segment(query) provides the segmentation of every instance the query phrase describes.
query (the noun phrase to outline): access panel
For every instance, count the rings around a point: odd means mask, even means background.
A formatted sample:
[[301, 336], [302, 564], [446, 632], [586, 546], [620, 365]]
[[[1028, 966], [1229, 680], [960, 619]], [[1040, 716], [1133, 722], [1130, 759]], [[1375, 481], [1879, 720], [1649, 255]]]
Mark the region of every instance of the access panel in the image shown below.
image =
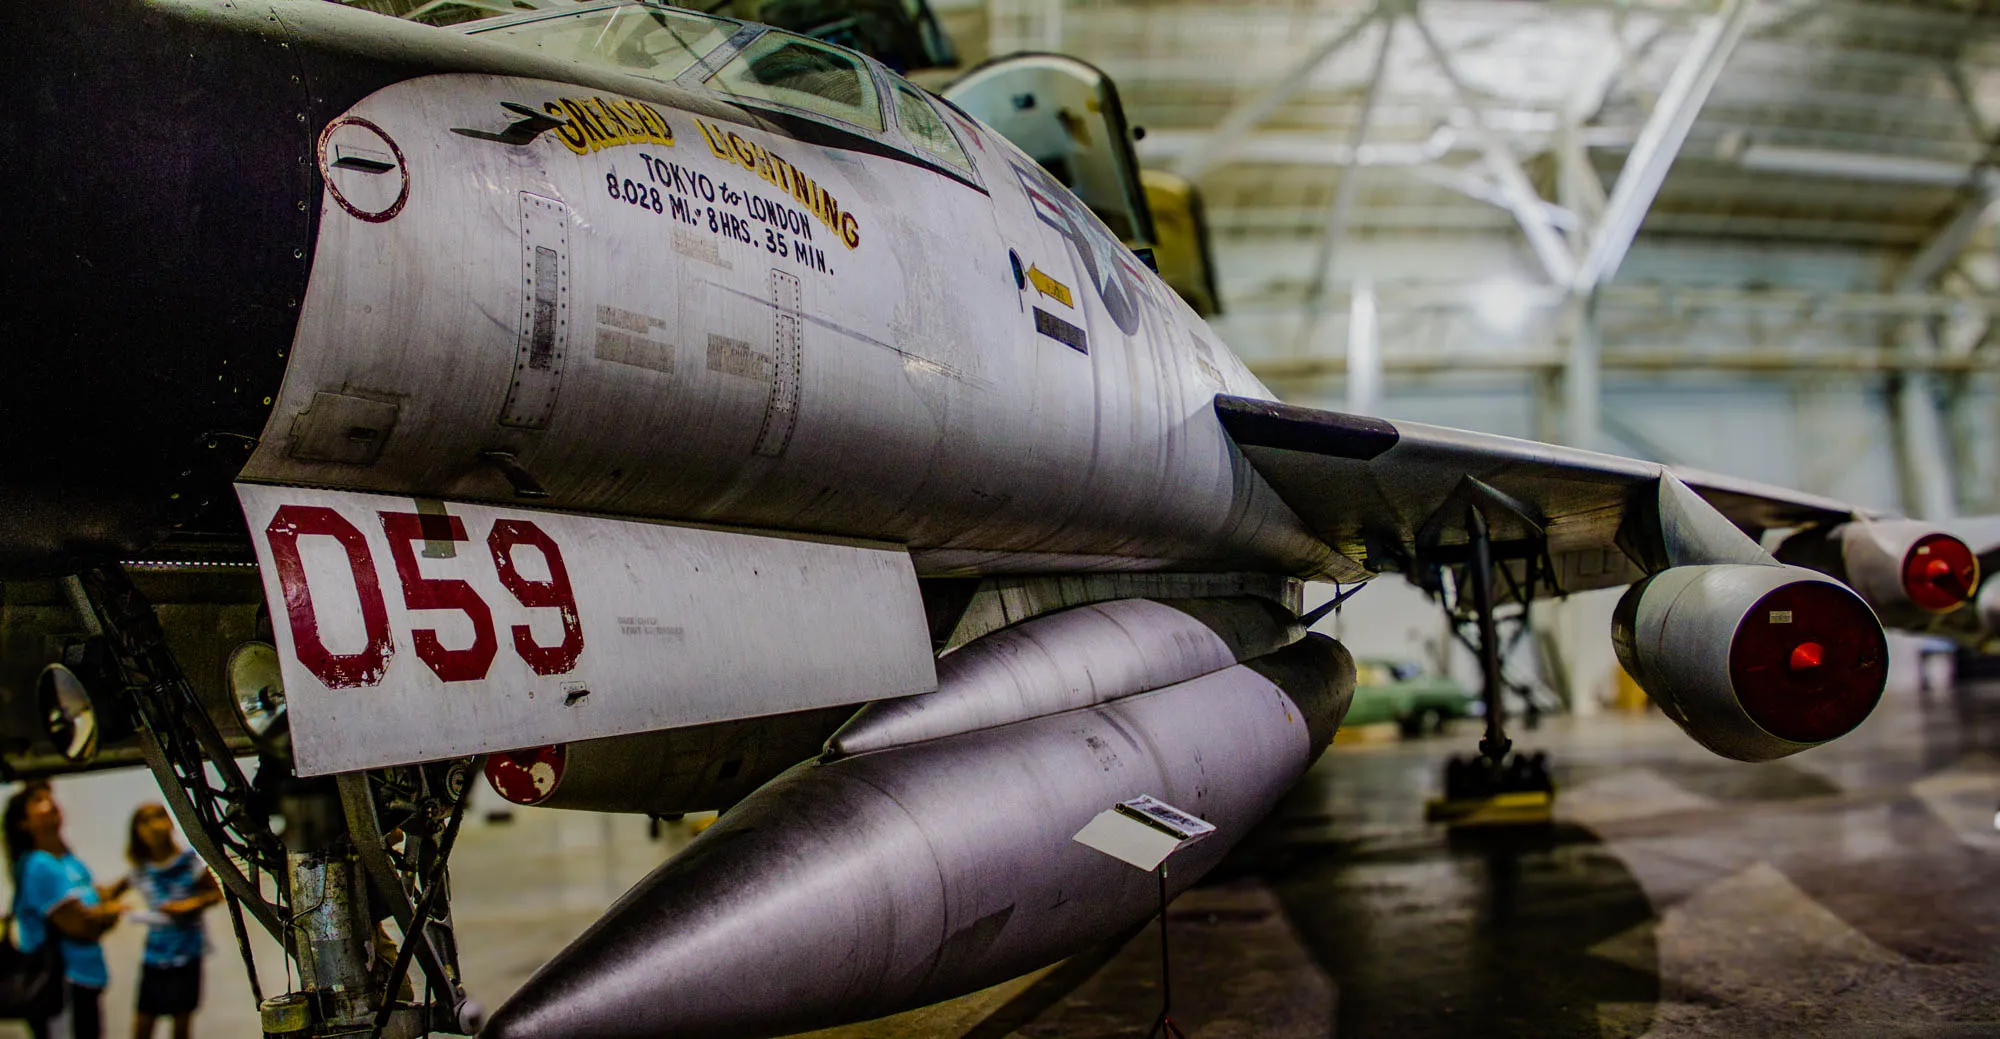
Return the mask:
[[280, 655], [298, 771], [313, 775], [802, 710], [933, 690], [936, 680], [921, 599], [909, 555], [901, 549], [684, 527], [554, 512], [281, 486], [238, 484], [237, 489], [256, 547]]

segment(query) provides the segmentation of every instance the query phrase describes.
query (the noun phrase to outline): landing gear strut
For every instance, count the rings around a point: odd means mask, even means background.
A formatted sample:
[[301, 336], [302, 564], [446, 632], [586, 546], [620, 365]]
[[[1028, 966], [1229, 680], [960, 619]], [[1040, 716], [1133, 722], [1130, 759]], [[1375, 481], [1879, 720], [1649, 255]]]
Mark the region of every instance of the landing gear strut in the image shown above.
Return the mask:
[[[1549, 821], [1554, 789], [1546, 753], [1517, 754], [1506, 731], [1505, 679], [1502, 667], [1502, 646], [1495, 614], [1495, 553], [1491, 527], [1481, 506], [1468, 503], [1462, 513], [1467, 542], [1463, 562], [1463, 589], [1470, 597], [1470, 621], [1477, 634], [1475, 649], [1480, 660], [1485, 728], [1475, 757], [1450, 759], [1445, 769], [1443, 798], [1429, 802], [1427, 817], [1457, 825], [1514, 824], [1544, 824]], [[1527, 561], [1527, 581], [1516, 584], [1510, 571], [1507, 576], [1514, 594], [1522, 604], [1521, 631], [1527, 630], [1526, 608], [1547, 551], [1530, 538], [1531, 552], [1517, 556]], [[1537, 525], [1519, 516], [1535, 535], [1540, 533]], [[1458, 601], [1456, 613], [1462, 615], [1467, 604]], [[1442, 581], [1436, 592], [1442, 600]]]
[[[462, 761], [328, 777], [298, 777], [285, 757], [260, 752], [254, 774], [246, 774], [238, 760], [248, 749], [226, 738], [176, 660], [151, 604], [120, 566], [111, 564], [82, 573], [71, 586], [91, 633], [110, 646], [123, 699], [118, 708], [131, 714], [145, 758], [176, 821], [224, 889], [238, 943], [262, 1012], [264, 1034], [289, 1039], [412, 1039], [435, 1032], [474, 1033], [481, 1015], [460, 984], [445, 887], [445, 864], [478, 762]], [[265, 998], [259, 984], [245, 918], [263, 927], [295, 965], [298, 990]], [[421, 1002], [403, 978], [413, 959], [425, 983]], [[403, 934], [393, 941], [377, 921], [393, 919]]]

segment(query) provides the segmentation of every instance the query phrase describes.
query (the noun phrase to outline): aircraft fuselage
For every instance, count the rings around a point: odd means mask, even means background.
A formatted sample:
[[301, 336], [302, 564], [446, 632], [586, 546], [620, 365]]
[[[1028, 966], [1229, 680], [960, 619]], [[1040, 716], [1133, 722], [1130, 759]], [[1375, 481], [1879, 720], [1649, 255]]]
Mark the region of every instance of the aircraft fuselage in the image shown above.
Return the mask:
[[[285, 0], [261, 16], [217, 2], [140, 5], [137, 14], [243, 80], [196, 89], [193, 71], [134, 112], [135, 133], [160, 137], [169, 168], [146, 184], [149, 211], [90, 216], [99, 188], [63, 196], [40, 215], [49, 252], [31, 278], [48, 282], [30, 312], [9, 317], [16, 342], [62, 342], [77, 371], [112, 370], [100, 387], [66, 386], [52, 373], [9, 385], [10, 404], [50, 449], [5, 492], [33, 504], [42, 488], [89, 468], [125, 526], [96, 549], [128, 551], [235, 479], [438, 498], [509, 501], [542, 490], [541, 508], [851, 537], [910, 546], [920, 574], [1233, 568], [1313, 575], [1328, 553], [1242, 462], [1209, 409], [1215, 393], [1268, 395], [1186, 305], [1034, 162], [976, 122], [933, 102], [970, 161], [961, 166], [924, 152], [897, 125], [893, 77], [874, 69], [887, 117], [881, 131], [779, 106], [744, 107], [715, 91], [580, 65], [321, 3]], [[8, 530], [11, 569], [54, 571], [93, 550], [69, 539]], [[109, 290], [138, 271], [157, 276], [146, 293]], [[175, 463], [143, 470], [133, 438]], [[109, 180], [89, 155], [80, 187]]]

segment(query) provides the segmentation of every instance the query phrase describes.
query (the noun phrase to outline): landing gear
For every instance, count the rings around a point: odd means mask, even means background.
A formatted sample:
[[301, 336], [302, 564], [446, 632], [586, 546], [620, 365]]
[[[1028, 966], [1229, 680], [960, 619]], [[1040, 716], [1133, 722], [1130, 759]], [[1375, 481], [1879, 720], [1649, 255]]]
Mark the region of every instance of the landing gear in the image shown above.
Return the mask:
[[[92, 633], [111, 647], [114, 670], [144, 755], [180, 827], [223, 886], [238, 945], [260, 1006], [265, 1035], [296, 1039], [416, 1037], [438, 1032], [471, 1033], [479, 1027], [480, 1010], [464, 996], [449, 919], [445, 867], [477, 761], [463, 761], [332, 777], [298, 777], [287, 759], [264, 749], [247, 775], [238, 759], [254, 748], [225, 736], [177, 662], [151, 604], [120, 566], [111, 564], [83, 573], [71, 586]], [[300, 990], [266, 997], [260, 989], [245, 919], [262, 926], [294, 963]], [[404, 978], [413, 960], [425, 983], [421, 1002]], [[392, 940], [380, 922], [393, 919], [402, 935]]]
[[[1450, 759], [1444, 771], [1444, 795], [1427, 803], [1427, 818], [1456, 826], [1544, 824], [1550, 823], [1554, 789], [1546, 753], [1516, 753], [1506, 731], [1505, 693], [1509, 687], [1502, 670], [1502, 647], [1495, 616], [1495, 556], [1491, 528], [1480, 504], [1464, 506], [1464, 527], [1467, 539], [1460, 587], [1469, 594], [1470, 604], [1458, 601], [1455, 619], [1467, 620], [1476, 633], [1475, 649], [1480, 660], [1485, 727], [1476, 756]], [[1537, 564], [1545, 555], [1545, 548], [1527, 556], [1527, 581], [1516, 584], [1511, 571], [1505, 572], [1513, 593], [1523, 607], [1518, 632], [1527, 630], [1526, 609], [1536, 581]], [[1531, 718], [1536, 710], [1532, 699], [1524, 697]], [[1517, 515], [1539, 534], [1534, 524]], [[1442, 600], [1442, 580], [1436, 592]]]

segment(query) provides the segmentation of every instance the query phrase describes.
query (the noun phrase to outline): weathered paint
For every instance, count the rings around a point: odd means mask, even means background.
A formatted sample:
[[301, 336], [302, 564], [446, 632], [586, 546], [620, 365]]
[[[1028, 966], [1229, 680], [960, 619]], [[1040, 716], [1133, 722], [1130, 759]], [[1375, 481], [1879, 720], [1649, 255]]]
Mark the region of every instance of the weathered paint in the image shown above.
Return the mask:
[[[788, 136], [739, 111], [732, 121], [668, 89], [643, 101], [598, 93], [584, 100], [606, 130], [581, 151], [558, 131], [515, 145], [489, 139], [524, 112], [561, 112], [581, 126], [574, 86], [517, 77], [454, 74], [417, 78], [378, 91], [339, 117], [377, 127], [408, 156], [409, 200], [391, 220], [352, 219], [332, 196], [337, 185], [385, 175], [334, 169], [290, 370], [245, 480], [476, 500], [508, 497], [511, 487], [481, 454], [506, 450], [548, 491], [550, 508], [865, 537], [908, 544], [926, 573], [950, 568], [972, 551], [983, 570], [1104, 569], [1267, 569], [1311, 575], [1325, 566], [1326, 551], [1243, 465], [1208, 406], [1216, 391], [1264, 392], [1232, 358], [1202, 369], [1181, 326], [1199, 320], [1069, 195], [1003, 140], [950, 112], [976, 163], [976, 183], [917, 161]], [[368, 463], [331, 461], [296, 447], [317, 394], [369, 397], [395, 409], [394, 428]], [[1030, 288], [1015, 285], [1008, 252], [1017, 248], [1039, 276]], [[540, 336], [541, 383], [521, 383]]]
[[809, 541], [482, 505], [424, 502], [357, 493], [245, 484], [239, 490], [274, 619], [298, 771], [316, 774], [604, 737], [858, 702], [934, 689], [935, 676], [920, 596], [908, 556], [899, 549]]

